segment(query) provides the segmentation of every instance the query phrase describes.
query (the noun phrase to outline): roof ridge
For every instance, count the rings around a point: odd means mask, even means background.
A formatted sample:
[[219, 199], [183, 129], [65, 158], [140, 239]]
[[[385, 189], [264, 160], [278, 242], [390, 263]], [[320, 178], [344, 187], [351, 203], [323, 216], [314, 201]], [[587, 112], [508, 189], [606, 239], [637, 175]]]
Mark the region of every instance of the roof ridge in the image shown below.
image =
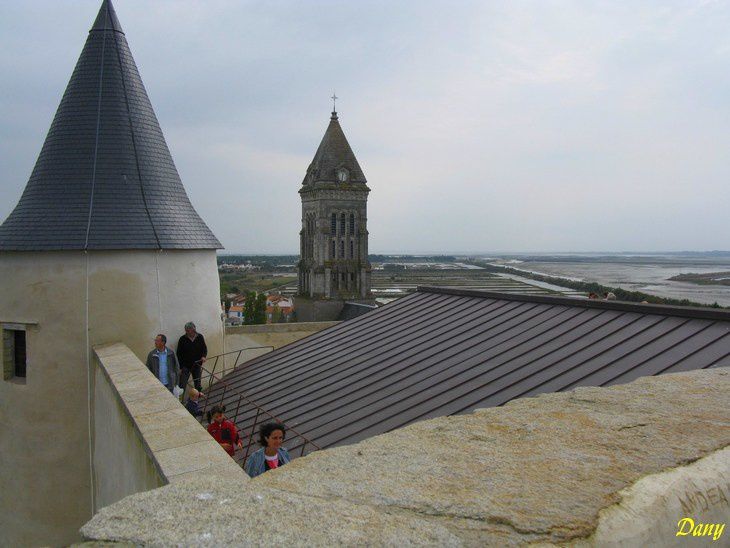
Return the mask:
[[707, 308], [657, 304], [645, 304], [622, 301], [610, 301], [561, 296], [537, 295], [527, 295], [470, 289], [465, 289], [431, 286], [417, 286], [416, 291], [424, 293], [434, 293], [475, 297], [492, 298], [504, 300], [550, 304], [556, 304], [632, 312], [637, 312], [643, 314], [657, 314], [669, 316], [726, 321], [730, 321], [730, 311]]

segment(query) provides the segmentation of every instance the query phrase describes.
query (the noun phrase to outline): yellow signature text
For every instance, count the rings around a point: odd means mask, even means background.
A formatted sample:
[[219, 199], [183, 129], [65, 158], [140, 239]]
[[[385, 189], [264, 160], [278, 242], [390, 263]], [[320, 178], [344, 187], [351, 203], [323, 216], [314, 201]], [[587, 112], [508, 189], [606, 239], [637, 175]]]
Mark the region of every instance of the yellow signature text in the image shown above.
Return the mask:
[[710, 523], [705, 524], [701, 523], [697, 523], [691, 518], [687, 517], [680, 520], [677, 525], [678, 529], [676, 536], [684, 536], [688, 535], [697, 536], [712, 536], [712, 540], [715, 541], [719, 539], [724, 532], [725, 524], [715, 523], [716, 524]]

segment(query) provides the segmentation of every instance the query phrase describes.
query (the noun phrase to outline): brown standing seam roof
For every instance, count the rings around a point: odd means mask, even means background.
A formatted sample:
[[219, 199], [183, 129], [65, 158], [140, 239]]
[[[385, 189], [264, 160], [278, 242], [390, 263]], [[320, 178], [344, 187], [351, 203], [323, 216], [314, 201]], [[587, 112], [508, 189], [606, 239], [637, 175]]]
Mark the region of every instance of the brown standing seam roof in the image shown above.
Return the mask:
[[[578, 386], [603, 386], [629, 382], [642, 376], [730, 365], [730, 311], [585, 300], [561, 297], [527, 296], [441, 288], [421, 288], [415, 293], [355, 319], [320, 332], [244, 364], [226, 376], [225, 403], [235, 405], [241, 392], [322, 448], [352, 443], [420, 420], [502, 405], [514, 398], [572, 389]], [[250, 431], [255, 410], [247, 409], [238, 415], [238, 427]], [[220, 384], [211, 386], [208, 402], [218, 403], [224, 390]]]

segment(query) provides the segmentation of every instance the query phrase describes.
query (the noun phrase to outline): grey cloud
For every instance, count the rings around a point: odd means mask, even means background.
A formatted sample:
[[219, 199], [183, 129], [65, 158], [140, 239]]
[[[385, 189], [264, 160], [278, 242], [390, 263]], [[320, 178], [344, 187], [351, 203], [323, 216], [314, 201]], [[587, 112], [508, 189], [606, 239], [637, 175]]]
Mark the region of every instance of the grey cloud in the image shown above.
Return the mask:
[[[508, 250], [666, 250], [727, 248], [729, 109], [730, 6], [723, 3], [610, 2], [272, 2], [115, 0], [115, 5], [183, 180], [195, 206], [230, 252], [297, 252], [300, 209], [297, 189], [327, 125], [332, 88], [337, 90], [341, 123], [373, 189], [368, 207], [372, 252], [442, 252]], [[25, 184], [98, 6], [96, 0], [73, 2], [39, 1], [0, 4], [0, 153], [0, 218], [9, 214]]]

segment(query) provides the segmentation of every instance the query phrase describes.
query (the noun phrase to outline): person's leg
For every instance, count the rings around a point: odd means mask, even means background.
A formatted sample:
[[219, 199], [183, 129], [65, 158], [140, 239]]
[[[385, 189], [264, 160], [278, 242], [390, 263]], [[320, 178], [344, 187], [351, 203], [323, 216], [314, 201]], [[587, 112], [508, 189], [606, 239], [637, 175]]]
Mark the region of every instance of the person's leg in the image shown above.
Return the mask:
[[196, 363], [193, 366], [192, 370], [194, 383], [195, 387], [198, 391], [202, 391], [201, 380], [202, 368], [201, 364]]
[[185, 390], [190, 376], [190, 369], [186, 368], [181, 368], [180, 371], [179, 387]]

